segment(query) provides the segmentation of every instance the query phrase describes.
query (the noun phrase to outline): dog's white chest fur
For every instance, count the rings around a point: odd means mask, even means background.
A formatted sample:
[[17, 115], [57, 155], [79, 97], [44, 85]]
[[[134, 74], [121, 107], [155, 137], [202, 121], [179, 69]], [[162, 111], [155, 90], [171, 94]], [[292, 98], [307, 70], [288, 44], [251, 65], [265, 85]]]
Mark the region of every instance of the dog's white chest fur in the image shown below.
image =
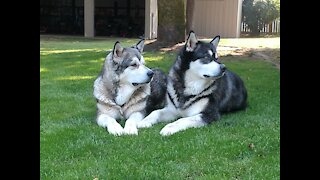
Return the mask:
[[184, 78], [185, 83], [185, 87], [184, 94], [187, 95], [195, 95], [200, 93], [204, 88], [203, 88], [206, 82], [206, 81], [203, 80], [196, 77], [195, 76], [190, 70], [187, 70], [185, 74], [185, 80]]
[[185, 84], [184, 94], [187, 95], [196, 95], [200, 93], [212, 83], [214, 81], [208, 81], [210, 80], [200, 78], [193, 73], [190, 69], [186, 71], [185, 76], [185, 80], [184, 78]]
[[[185, 95], [194, 95], [199, 94], [202, 90], [203, 92], [205, 85], [206, 87], [207, 82], [202, 80], [197, 80], [199, 81], [190, 81], [187, 83], [185, 83], [186, 86], [184, 92]], [[186, 81], [188, 81], [187, 79]]]
[[208, 104], [209, 99], [208, 98], [204, 98], [196, 102], [189, 107], [185, 109], [178, 109], [179, 113], [181, 117], [186, 117], [193, 116], [202, 112]]
[[134, 86], [136, 87], [130, 86], [120, 86], [117, 93], [115, 100], [116, 104], [121, 107], [122, 115], [123, 117], [128, 118], [131, 114], [135, 112], [139, 112], [146, 108], [146, 101], [142, 100], [147, 98], [151, 93], [151, 91], [150, 84], [147, 84], [143, 86]]
[[[184, 117], [192, 116], [200, 113], [208, 104], [209, 99], [208, 98], [204, 98], [196, 102], [193, 101], [199, 97], [200, 96], [196, 96], [192, 98], [191, 98], [182, 104], [179, 103], [182, 103], [178, 101], [178, 98], [176, 93], [173, 87], [171, 82], [169, 80], [168, 86], [168, 90], [171, 97], [174, 102], [174, 103], [173, 105], [172, 103], [168, 96], [167, 95], [168, 108], [172, 109], [172, 111], [178, 111], [179, 116]], [[191, 85], [189, 89], [184, 91], [185, 94], [188, 93], [188, 95], [194, 94], [194, 93], [198, 94], [204, 90], [204, 88], [202, 87], [196, 87], [192, 88]], [[202, 94], [203, 95], [208, 95], [210, 92], [211, 94], [211, 87], [210, 89]], [[179, 106], [180, 107], [175, 107], [175, 104]], [[191, 82], [190, 85], [192, 84]]]
[[128, 102], [130, 98], [136, 89], [137, 88], [130, 85], [121, 85], [118, 90], [115, 100], [116, 104], [121, 106], [127, 102]]

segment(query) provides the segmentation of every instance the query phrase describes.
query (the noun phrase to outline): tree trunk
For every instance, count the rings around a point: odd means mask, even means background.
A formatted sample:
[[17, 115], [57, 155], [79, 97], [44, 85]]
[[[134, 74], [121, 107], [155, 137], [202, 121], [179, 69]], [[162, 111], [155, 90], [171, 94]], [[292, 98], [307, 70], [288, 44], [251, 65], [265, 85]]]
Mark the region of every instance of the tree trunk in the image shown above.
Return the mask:
[[186, 24], [185, 20], [186, 16], [185, 9], [185, 0], [159, 0], [157, 1], [158, 7], [158, 35], [157, 40], [161, 42], [165, 42], [176, 43], [185, 41], [185, 34]]
[[191, 30], [194, 30], [192, 29], [193, 17], [195, 3], [195, 0], [185, 0], [187, 1], [186, 8], [186, 31], [187, 35]]
[[273, 23], [271, 23], [273, 22], [269, 23], [269, 33], [270, 35], [273, 34], [272, 31], [272, 27]]

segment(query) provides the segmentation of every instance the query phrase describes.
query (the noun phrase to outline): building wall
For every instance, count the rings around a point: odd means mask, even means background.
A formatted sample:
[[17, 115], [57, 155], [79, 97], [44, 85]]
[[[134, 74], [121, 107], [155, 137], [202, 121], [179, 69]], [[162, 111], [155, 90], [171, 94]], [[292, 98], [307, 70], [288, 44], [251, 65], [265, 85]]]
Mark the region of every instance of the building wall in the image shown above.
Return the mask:
[[145, 0], [145, 38], [148, 39], [153, 39], [157, 38], [158, 20], [158, 11], [157, 0]]
[[[241, 12], [242, 8], [242, 0], [196, 0], [195, 3], [193, 16], [192, 21], [191, 29], [195, 31], [198, 36], [202, 36], [210, 38], [219, 35], [223, 38], [236, 38], [240, 37]], [[152, 39], [157, 38], [158, 19], [158, 15], [157, 0], [145, 0], [145, 39]], [[93, 22], [94, 22], [92, 11], [92, 5], [94, 6], [93, 0], [84, 0], [85, 12], [85, 36], [90, 37], [94, 36]]]
[[84, 36], [87, 37], [93, 37], [95, 36], [94, 31], [94, 5], [95, 7], [94, 1], [90, 0], [84, 0], [84, 32]]
[[236, 38], [240, 37], [241, 10], [242, 6], [242, 0], [196, 0], [195, 3], [192, 25], [191, 26], [198, 36], [203, 36], [209, 38], [214, 36], [219, 35], [223, 38]]

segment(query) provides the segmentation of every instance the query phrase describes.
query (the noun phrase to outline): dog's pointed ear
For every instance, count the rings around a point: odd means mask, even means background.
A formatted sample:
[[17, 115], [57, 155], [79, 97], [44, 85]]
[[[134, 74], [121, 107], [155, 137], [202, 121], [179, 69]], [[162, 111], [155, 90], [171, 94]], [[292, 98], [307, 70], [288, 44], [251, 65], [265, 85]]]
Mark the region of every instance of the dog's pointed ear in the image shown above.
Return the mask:
[[220, 36], [218, 34], [217, 36], [213, 38], [213, 40], [209, 43], [213, 44], [217, 49], [218, 44], [220, 40]]
[[124, 49], [121, 45], [119, 41], [117, 41], [114, 46], [113, 51], [113, 55], [114, 59], [116, 59], [122, 56], [123, 52], [123, 48]]
[[195, 31], [190, 31], [189, 35], [186, 42], [186, 51], [191, 52], [193, 52], [195, 48], [198, 41], [198, 40], [194, 32]]
[[141, 39], [135, 46], [138, 50], [141, 54], [143, 52], [144, 44], [145, 40], [143, 39]]

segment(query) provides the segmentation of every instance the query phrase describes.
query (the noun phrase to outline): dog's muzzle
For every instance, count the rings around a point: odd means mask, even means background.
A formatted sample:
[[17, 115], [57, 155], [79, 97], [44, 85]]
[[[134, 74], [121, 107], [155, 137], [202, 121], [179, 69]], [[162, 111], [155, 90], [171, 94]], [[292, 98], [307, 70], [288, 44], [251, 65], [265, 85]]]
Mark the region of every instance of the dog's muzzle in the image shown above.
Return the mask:
[[147, 72], [147, 76], [150, 78], [145, 82], [141, 83], [132, 83], [133, 86], [143, 85], [149, 83], [151, 80], [154, 74], [154, 72], [150, 70], [150, 71]]
[[147, 75], [151, 80], [152, 76], [153, 78], [154, 72], [150, 70], [151, 71], [148, 71]]
[[218, 75], [212, 76], [206, 75], [202, 75], [206, 78], [217, 78], [215, 79], [220, 78], [225, 74], [226, 66], [224, 64], [220, 64], [220, 73]]

